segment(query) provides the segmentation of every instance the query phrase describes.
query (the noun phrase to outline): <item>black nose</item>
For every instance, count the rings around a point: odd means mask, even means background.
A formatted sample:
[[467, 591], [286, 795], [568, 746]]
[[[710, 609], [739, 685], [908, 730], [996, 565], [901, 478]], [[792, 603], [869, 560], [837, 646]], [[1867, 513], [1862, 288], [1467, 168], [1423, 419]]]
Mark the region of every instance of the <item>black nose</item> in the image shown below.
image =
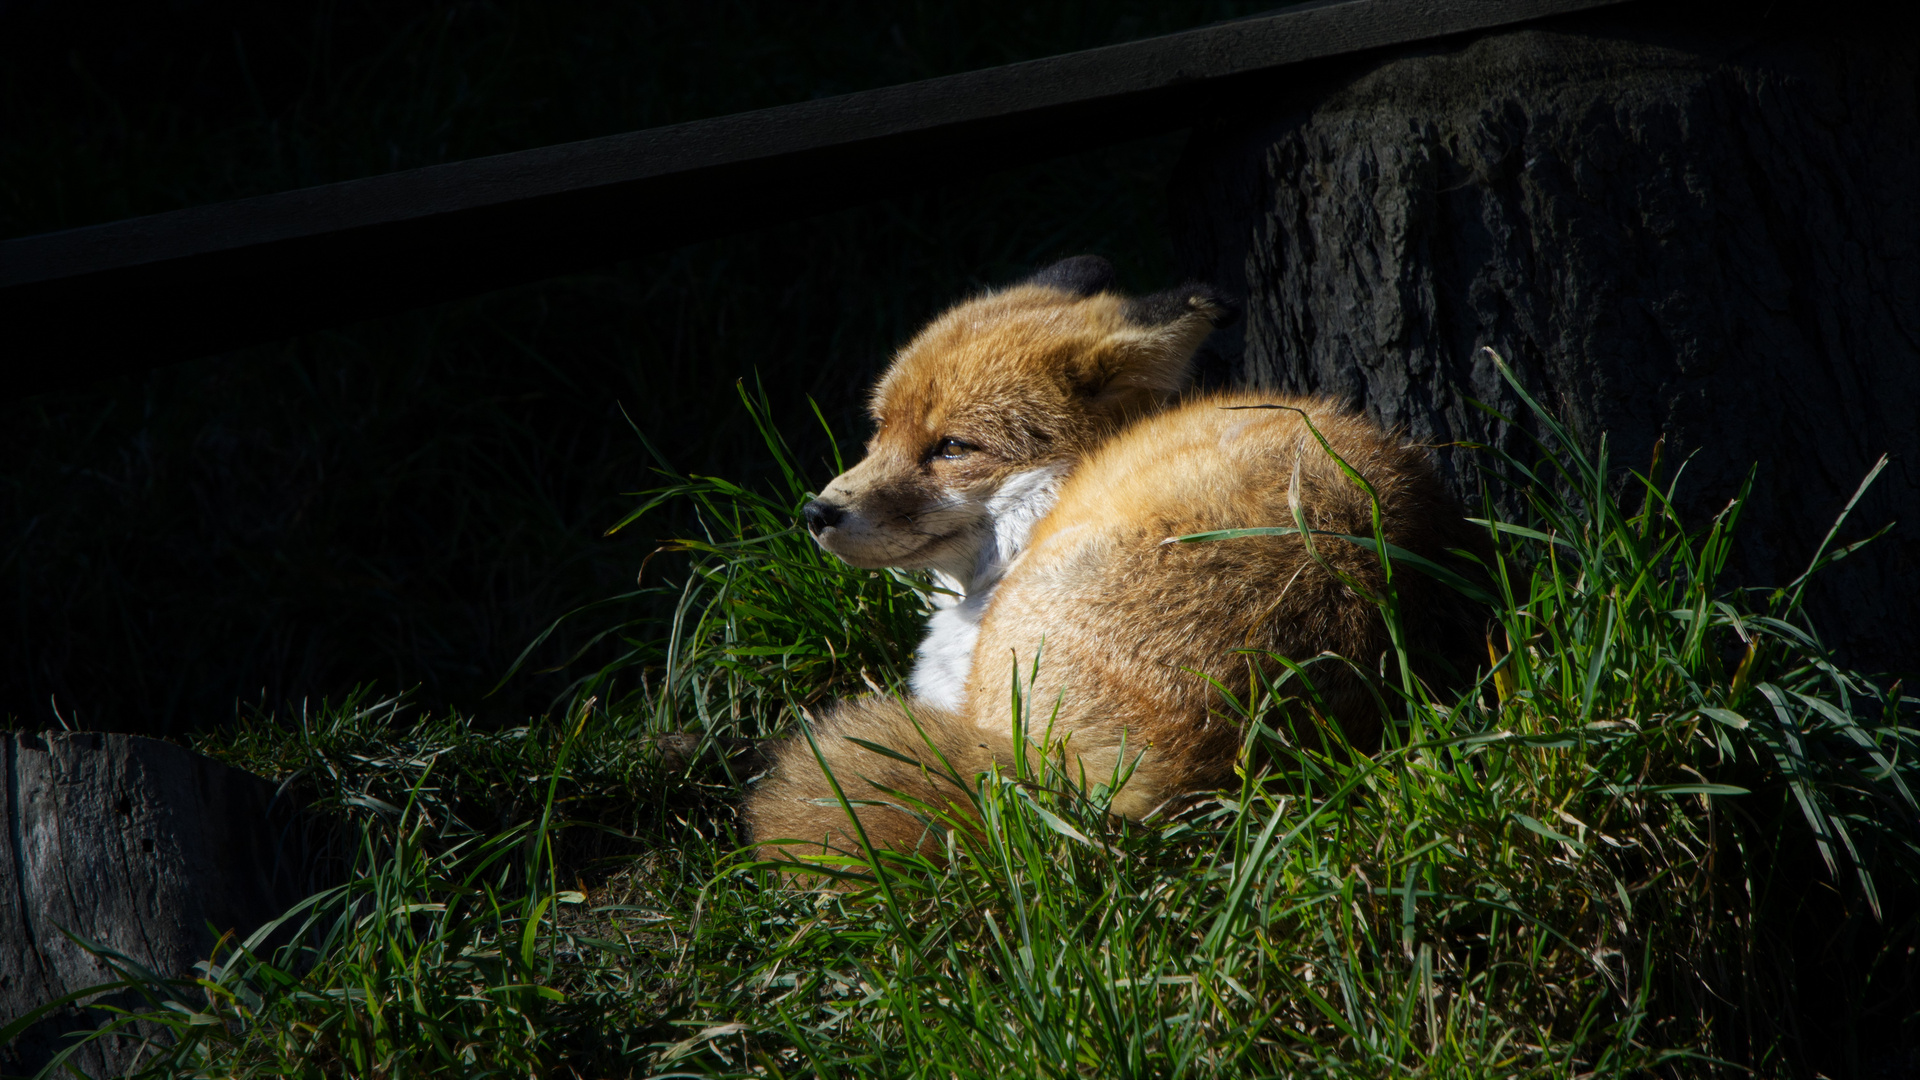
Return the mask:
[[820, 499], [808, 501], [803, 508], [803, 517], [810, 532], [817, 535], [824, 530], [838, 524], [843, 519], [843, 511], [841, 507]]

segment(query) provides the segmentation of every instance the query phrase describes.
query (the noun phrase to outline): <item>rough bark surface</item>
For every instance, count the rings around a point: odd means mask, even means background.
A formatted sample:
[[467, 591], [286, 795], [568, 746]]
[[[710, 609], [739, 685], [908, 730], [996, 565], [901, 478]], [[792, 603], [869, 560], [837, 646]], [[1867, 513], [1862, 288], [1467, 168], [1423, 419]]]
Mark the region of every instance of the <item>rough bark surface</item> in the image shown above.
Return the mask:
[[1174, 190], [1176, 242], [1188, 274], [1244, 291], [1247, 320], [1209, 347], [1216, 375], [1286, 390], [1334, 395], [1436, 447], [1457, 489], [1476, 504], [1481, 480], [1465, 440], [1521, 448], [1521, 436], [1471, 407], [1474, 398], [1517, 417], [1523, 405], [1477, 351], [1494, 346], [1590, 448], [1606, 433], [1615, 466], [1646, 469], [1656, 440], [1664, 435], [1666, 472], [1688, 460], [1680, 494], [1692, 526], [1726, 504], [1756, 462], [1759, 475], [1741, 524], [1736, 571], [1749, 584], [1783, 584], [1799, 574], [1842, 507], [1880, 454], [1893, 462], [1851, 517], [1843, 542], [1897, 519], [1892, 534], [1830, 570], [1811, 593], [1817, 625], [1847, 659], [1870, 668], [1911, 673], [1920, 661], [1920, 349], [1920, 51], [1910, 34], [1851, 38], [1729, 17], [1718, 30], [1676, 28], [1655, 9], [1626, 10], [1331, 70], [1310, 87], [1252, 93], [1245, 113], [1195, 134]]
[[[190, 977], [214, 946], [214, 928], [249, 933], [306, 894], [315, 883], [297, 815], [277, 801], [272, 783], [162, 741], [128, 735], [46, 733], [0, 736], [0, 941], [0, 1027], [67, 993], [117, 978], [102, 962], [67, 936], [63, 930], [124, 953], [159, 974]], [[63, 1034], [92, 1024], [102, 1017], [75, 1009], [49, 1017], [0, 1051], [0, 1074], [31, 1074], [67, 1043]], [[129, 1040], [113, 1046], [98, 1045], [72, 1061], [92, 1076], [118, 1075], [130, 1062], [138, 1044]], [[124, 993], [108, 999], [133, 1006], [142, 999]]]

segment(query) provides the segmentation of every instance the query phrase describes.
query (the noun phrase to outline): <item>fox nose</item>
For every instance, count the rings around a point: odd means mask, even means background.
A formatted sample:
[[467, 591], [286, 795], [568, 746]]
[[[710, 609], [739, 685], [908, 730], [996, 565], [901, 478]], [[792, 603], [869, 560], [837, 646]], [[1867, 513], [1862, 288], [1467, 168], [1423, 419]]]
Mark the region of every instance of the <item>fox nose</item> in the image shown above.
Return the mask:
[[836, 525], [843, 519], [844, 512], [841, 507], [820, 499], [815, 499], [808, 502], [803, 508], [802, 515], [810, 532], [816, 536], [823, 531]]

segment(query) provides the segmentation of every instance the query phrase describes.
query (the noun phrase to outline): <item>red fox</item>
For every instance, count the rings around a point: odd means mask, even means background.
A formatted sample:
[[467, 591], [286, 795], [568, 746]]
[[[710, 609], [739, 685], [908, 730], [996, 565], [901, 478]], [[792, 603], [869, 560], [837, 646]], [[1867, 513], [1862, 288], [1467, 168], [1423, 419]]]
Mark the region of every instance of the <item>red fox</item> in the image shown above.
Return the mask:
[[[1090, 782], [1108, 782], [1132, 770], [1110, 804], [1115, 813], [1142, 819], [1170, 799], [1227, 778], [1241, 746], [1240, 726], [1220, 712], [1220, 686], [1247, 697], [1256, 674], [1333, 652], [1311, 670], [1320, 709], [1362, 750], [1379, 739], [1379, 704], [1352, 665], [1378, 666], [1391, 644], [1377, 607], [1340, 577], [1376, 594], [1386, 582], [1376, 555], [1341, 539], [1275, 535], [1175, 544], [1174, 537], [1218, 529], [1293, 525], [1297, 509], [1316, 533], [1372, 536], [1374, 504], [1318, 443], [1308, 424], [1376, 490], [1386, 541], [1431, 561], [1486, 546], [1436, 474], [1426, 452], [1327, 401], [1247, 390], [1183, 395], [1195, 350], [1230, 308], [1203, 285], [1132, 299], [1114, 291], [1108, 263], [1084, 255], [946, 311], [899, 352], [871, 395], [875, 432], [863, 461], [832, 481], [802, 514], [820, 546], [856, 566], [928, 569], [945, 592], [918, 652], [907, 702], [868, 697], [840, 704], [804, 738], [781, 745], [743, 813], [767, 855], [805, 850], [768, 844], [784, 838], [857, 852], [851, 824], [815, 758], [816, 746], [875, 846], [913, 851], [935, 835], [889, 791], [965, 814], [968, 800], [929, 753], [929, 742], [964, 780], [1013, 755], [1013, 679], [1020, 678], [1035, 730], [1048, 724]], [[1483, 620], [1472, 601], [1421, 575], [1403, 571], [1392, 579], [1422, 672], [1470, 674]], [[866, 749], [863, 741], [933, 765], [926, 770]]]

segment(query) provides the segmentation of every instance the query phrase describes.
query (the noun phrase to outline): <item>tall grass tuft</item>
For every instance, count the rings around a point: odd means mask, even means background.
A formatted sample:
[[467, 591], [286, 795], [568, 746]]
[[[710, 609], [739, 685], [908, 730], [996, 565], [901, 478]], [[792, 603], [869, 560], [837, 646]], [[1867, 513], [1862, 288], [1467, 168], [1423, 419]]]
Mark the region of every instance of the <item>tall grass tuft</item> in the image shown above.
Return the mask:
[[[697, 731], [748, 737], [769, 734], [782, 711], [899, 683], [927, 610], [924, 576], [853, 568], [819, 549], [799, 522], [800, 507], [812, 496], [794, 454], [771, 420], [771, 406], [762, 387], [749, 391], [743, 381], [735, 389], [776, 470], [765, 492], [715, 477], [682, 474], [671, 466], [636, 426], [635, 433], [653, 455], [665, 485], [635, 494], [641, 503], [607, 531], [616, 534], [668, 506], [691, 514], [698, 534], [661, 542], [640, 566], [637, 590], [578, 609], [551, 626], [525, 649], [508, 678], [566, 622], [611, 610], [632, 615], [586, 638], [575, 658], [613, 639], [621, 646], [612, 659], [573, 683], [571, 695], [602, 695], [654, 733]], [[828, 431], [836, 473], [845, 465]], [[684, 566], [677, 581], [666, 575], [677, 561]]]

